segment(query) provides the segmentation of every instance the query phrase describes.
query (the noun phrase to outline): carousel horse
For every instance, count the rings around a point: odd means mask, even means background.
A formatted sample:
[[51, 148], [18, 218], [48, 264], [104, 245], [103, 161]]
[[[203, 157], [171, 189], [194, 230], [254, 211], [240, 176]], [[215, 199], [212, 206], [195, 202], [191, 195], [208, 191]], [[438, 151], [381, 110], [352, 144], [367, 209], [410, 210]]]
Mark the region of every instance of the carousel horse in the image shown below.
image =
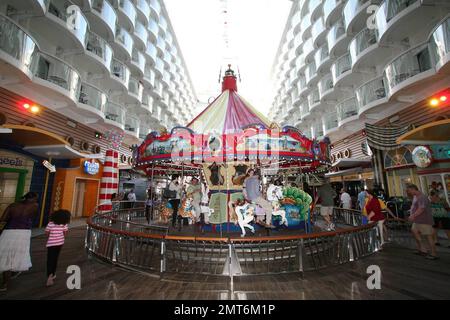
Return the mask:
[[242, 233], [241, 232], [241, 237], [244, 237], [246, 234], [245, 228], [247, 227], [254, 235], [255, 231], [254, 227], [249, 224], [254, 220], [255, 213], [255, 209], [252, 205], [241, 200], [236, 203], [235, 210], [236, 216], [237, 214], [238, 221], [237, 221], [241, 229]]
[[193, 212], [194, 209], [192, 203], [193, 199], [190, 197], [185, 197], [182, 201], [181, 203], [181, 207], [179, 213], [179, 215], [183, 218], [188, 218], [195, 219], [195, 216]]
[[158, 209], [160, 213], [160, 220], [165, 223], [168, 223], [169, 219], [172, 215], [173, 209], [170, 208], [166, 205], [168, 204], [161, 204]]
[[286, 211], [282, 209], [280, 204], [279, 201], [273, 201], [272, 204], [273, 209], [272, 214], [272, 216], [281, 216], [281, 220], [282, 218], [280, 225], [284, 225], [283, 224], [287, 227], [288, 226], [288, 222], [286, 218]]

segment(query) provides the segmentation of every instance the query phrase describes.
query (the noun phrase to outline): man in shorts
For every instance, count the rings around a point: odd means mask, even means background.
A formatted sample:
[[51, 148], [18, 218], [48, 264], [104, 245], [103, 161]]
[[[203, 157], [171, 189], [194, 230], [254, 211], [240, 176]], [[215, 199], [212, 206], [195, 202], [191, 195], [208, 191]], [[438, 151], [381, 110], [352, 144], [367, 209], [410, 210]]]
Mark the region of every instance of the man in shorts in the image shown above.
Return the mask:
[[314, 207], [320, 198], [321, 209], [319, 214], [323, 217], [327, 224], [326, 230], [331, 231], [335, 230], [335, 226], [332, 220], [334, 201], [334, 199], [337, 195], [335, 191], [331, 186], [328, 179], [319, 187], [315, 198]]
[[[434, 222], [430, 203], [427, 197], [419, 191], [417, 186], [413, 184], [408, 184], [406, 190], [409, 196], [414, 196], [408, 220], [414, 223], [411, 230], [417, 243], [417, 249], [416, 254], [424, 256], [428, 259], [433, 260], [438, 259], [436, 252], [436, 247], [434, 242], [433, 229]], [[426, 236], [431, 252], [430, 254], [423, 248], [422, 241], [422, 236]]]

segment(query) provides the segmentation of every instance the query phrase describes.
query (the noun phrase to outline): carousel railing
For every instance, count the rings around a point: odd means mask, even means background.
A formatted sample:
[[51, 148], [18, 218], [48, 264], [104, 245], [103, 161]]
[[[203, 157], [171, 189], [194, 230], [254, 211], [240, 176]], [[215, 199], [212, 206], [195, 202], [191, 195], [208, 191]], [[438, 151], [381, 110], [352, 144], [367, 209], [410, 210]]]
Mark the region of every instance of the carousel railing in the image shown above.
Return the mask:
[[[379, 233], [375, 223], [361, 225], [362, 221], [360, 211], [334, 208], [334, 220], [347, 226], [332, 232], [309, 233], [298, 235], [241, 238], [219, 237], [221, 238], [175, 236], [167, 234], [167, 227], [135, 223], [127, 220], [129, 216], [138, 217], [143, 213], [142, 208], [129, 208], [95, 215], [88, 220], [86, 239], [86, 248], [88, 252], [111, 263], [125, 267], [164, 274], [178, 273], [229, 276], [232, 282], [234, 276], [299, 272], [303, 275], [304, 272], [339, 265], [365, 257], [378, 251], [380, 247]], [[407, 239], [408, 222], [401, 220], [387, 220], [386, 224], [389, 229], [389, 238], [394, 241]]]

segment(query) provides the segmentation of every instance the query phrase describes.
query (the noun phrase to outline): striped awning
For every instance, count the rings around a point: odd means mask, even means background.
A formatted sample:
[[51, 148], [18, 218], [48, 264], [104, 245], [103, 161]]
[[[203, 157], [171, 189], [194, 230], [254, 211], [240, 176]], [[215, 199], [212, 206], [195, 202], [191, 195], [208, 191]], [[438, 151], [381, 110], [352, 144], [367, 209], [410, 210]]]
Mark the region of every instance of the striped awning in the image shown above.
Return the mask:
[[397, 138], [398, 138], [410, 130], [409, 126], [399, 127], [378, 126], [365, 123], [365, 129], [366, 135], [369, 146], [379, 150], [392, 150], [396, 149], [400, 147], [397, 143]]

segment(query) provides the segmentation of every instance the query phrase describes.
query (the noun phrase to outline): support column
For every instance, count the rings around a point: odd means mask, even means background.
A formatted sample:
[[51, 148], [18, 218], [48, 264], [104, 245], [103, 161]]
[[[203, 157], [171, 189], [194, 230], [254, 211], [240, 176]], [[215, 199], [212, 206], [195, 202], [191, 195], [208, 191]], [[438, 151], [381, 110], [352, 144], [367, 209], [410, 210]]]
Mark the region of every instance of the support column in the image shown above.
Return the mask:
[[107, 150], [106, 153], [104, 165], [100, 187], [100, 196], [99, 198], [100, 202], [99, 211], [111, 211], [112, 209], [111, 195], [118, 191], [118, 152], [114, 150]]

